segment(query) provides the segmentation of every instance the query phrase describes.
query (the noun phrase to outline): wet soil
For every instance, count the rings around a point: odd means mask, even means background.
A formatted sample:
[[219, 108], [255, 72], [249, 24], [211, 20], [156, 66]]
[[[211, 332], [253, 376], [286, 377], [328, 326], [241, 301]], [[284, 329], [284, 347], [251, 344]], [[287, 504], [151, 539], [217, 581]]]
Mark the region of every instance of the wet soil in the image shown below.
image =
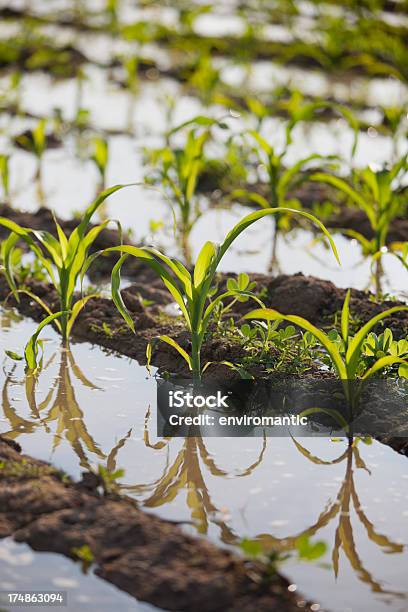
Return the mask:
[[210, 612], [232, 610], [294, 611], [299, 609], [297, 603], [302, 598], [288, 591], [289, 582], [259, 562], [246, 560], [205, 540], [189, 536], [177, 525], [141, 511], [132, 500], [111, 495], [103, 496], [100, 492], [98, 478], [88, 474], [81, 482], [75, 483], [49, 465], [21, 454], [18, 444], [0, 439], [0, 538], [12, 536], [16, 541], [28, 543], [34, 550], [57, 553], [76, 559], [75, 550], [87, 545], [93, 554], [95, 574], [139, 599], [168, 610], [189, 611], [201, 610]]
[[[138, 360], [142, 364], [146, 363], [146, 347], [148, 342], [163, 334], [171, 335], [186, 350], [190, 349], [189, 335], [181, 318], [169, 315], [166, 309], [171, 303], [170, 296], [150, 270], [140, 270], [138, 281], [122, 290], [122, 297], [133, 319], [137, 333], [133, 334], [128, 328], [111, 300], [103, 297], [92, 298], [81, 312], [73, 329], [73, 339], [91, 342]], [[273, 308], [284, 314], [301, 315], [315, 325], [332, 328], [336, 314], [340, 313], [346, 290], [338, 288], [331, 282], [300, 274], [274, 277], [253, 274], [249, 277], [257, 282], [257, 290], [262, 292], [262, 298], [267, 307]], [[380, 312], [403, 303], [396, 301], [375, 302], [369, 293], [352, 289], [350, 307], [355, 322], [361, 325]], [[210, 333], [202, 353], [204, 361], [239, 361], [243, 356], [243, 350], [229, 340]], [[162, 343], [153, 350], [152, 364], [164, 370], [178, 374], [187, 374], [184, 361], [171, 347]], [[40, 321], [43, 317], [43, 311], [39, 305], [23, 294], [20, 303], [16, 305], [10, 294], [5, 278], [0, 276], [0, 300], [8, 299], [7, 304], [16, 306], [21, 313]], [[28, 285], [31, 291], [44, 300], [54, 312], [59, 310], [57, 294], [51, 286], [39, 281], [29, 281]], [[408, 312], [402, 311], [385, 319], [385, 326], [391, 329], [396, 339], [404, 337], [408, 334]], [[237, 321], [253, 306], [248, 302], [239, 304], [228, 314]], [[230, 275], [224, 273], [218, 277], [219, 291], [223, 290]], [[380, 323], [375, 331], [380, 332], [384, 325]]]
[[[13, 142], [16, 147], [29, 152], [33, 151], [35, 146], [34, 141], [33, 132], [30, 130], [26, 130], [14, 137]], [[61, 138], [54, 134], [46, 134], [44, 145], [45, 149], [54, 149], [62, 147], [63, 144]]]
[[45, 71], [56, 78], [67, 78], [76, 76], [79, 66], [83, 64], [86, 59], [83, 53], [70, 44], [60, 46], [56, 46], [48, 42], [23, 41], [16, 39], [11, 39], [0, 43], [4, 46], [0, 60], [0, 68], [9, 70], [16, 69], [27, 72]]

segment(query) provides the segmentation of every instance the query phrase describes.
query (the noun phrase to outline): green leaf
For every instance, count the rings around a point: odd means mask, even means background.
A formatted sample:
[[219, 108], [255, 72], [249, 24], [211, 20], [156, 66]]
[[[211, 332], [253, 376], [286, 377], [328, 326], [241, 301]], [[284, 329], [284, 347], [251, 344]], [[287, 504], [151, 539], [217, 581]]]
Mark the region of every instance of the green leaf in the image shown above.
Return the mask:
[[151, 373], [151, 368], [152, 350], [152, 343], [150, 342], [149, 341], [146, 347], [146, 356], [147, 362], [146, 366], [149, 373], [150, 375]]
[[161, 335], [156, 338], [159, 340], [166, 343], [177, 350], [178, 352], [183, 358], [187, 363], [190, 370], [192, 370], [192, 361], [190, 357], [186, 351], [173, 339], [170, 337], [166, 335]]
[[341, 317], [341, 326], [342, 336], [346, 346], [347, 346], [349, 331], [349, 306], [351, 290], [350, 292], [350, 288], [347, 292], [343, 305]]
[[408, 360], [393, 356], [385, 356], [377, 360], [374, 364], [362, 377], [363, 381], [367, 379], [374, 375], [375, 373], [380, 371], [387, 367], [398, 363], [401, 364], [402, 369], [403, 373], [407, 367], [408, 369]]
[[45, 327], [64, 314], [65, 314], [62, 310], [49, 316], [44, 319], [38, 326], [35, 332], [31, 337], [28, 342], [25, 348], [25, 358], [28, 369], [34, 371], [37, 369], [38, 342], [38, 337], [44, 327]]
[[261, 542], [253, 539], [243, 538], [239, 544], [241, 549], [246, 556], [253, 558], [259, 558], [263, 553], [263, 548]]
[[362, 327], [355, 335], [350, 342], [346, 354], [346, 360], [348, 369], [349, 377], [354, 378], [358, 365], [361, 353], [361, 347], [366, 337], [376, 324], [392, 314], [408, 310], [408, 306], [398, 306], [387, 310], [375, 316]]
[[216, 246], [212, 241], [207, 241], [202, 248], [197, 258], [194, 270], [194, 286], [197, 288], [203, 281], [208, 273], [211, 262], [215, 258], [217, 250]]
[[327, 544], [323, 541], [311, 542], [308, 535], [305, 534], [296, 539], [296, 546], [300, 560], [313, 561], [325, 555], [327, 551]]
[[224, 241], [219, 248], [217, 260], [217, 266], [224, 254], [235, 240], [244, 230], [257, 221], [268, 215], [279, 214], [283, 212], [287, 212], [302, 216], [310, 220], [319, 227], [327, 238], [329, 242], [334, 255], [339, 264], [340, 262], [336, 246], [327, 228], [313, 215], [307, 212], [284, 207], [279, 207], [275, 208], [270, 208], [254, 212], [246, 216], [237, 223], [227, 235]]
[[111, 286], [112, 298], [119, 312], [131, 330], [135, 333], [135, 328], [133, 320], [130, 315], [130, 314], [123, 301], [120, 291], [120, 285], [121, 279], [120, 274], [122, 265], [129, 255], [125, 254], [117, 262], [112, 270], [111, 279]]
[[9, 350], [5, 350], [5, 354], [12, 359], [16, 361], [20, 361], [23, 360], [23, 357], [17, 353], [13, 351]]
[[330, 185], [336, 188], [344, 193], [360, 207], [361, 209], [366, 211], [368, 209], [368, 205], [365, 199], [354, 189], [344, 180], [335, 176], [322, 173], [316, 173], [310, 176], [310, 180], [318, 182], [322, 182]]
[[305, 319], [299, 316], [293, 315], [284, 315], [275, 310], [266, 308], [267, 309], [256, 309], [244, 315], [243, 319], [259, 319], [268, 321], [281, 319], [286, 320], [294, 324], [311, 333], [322, 345], [327, 351], [331, 359], [339, 374], [340, 378], [347, 379], [347, 374], [345, 366], [341, 358], [338, 347], [332, 342], [324, 332], [320, 330]]
[[75, 302], [71, 310], [71, 314], [67, 326], [67, 335], [69, 339], [71, 331], [74, 324], [79, 314], [89, 300], [93, 298], [97, 297], [97, 294], [90, 294], [86, 296]]

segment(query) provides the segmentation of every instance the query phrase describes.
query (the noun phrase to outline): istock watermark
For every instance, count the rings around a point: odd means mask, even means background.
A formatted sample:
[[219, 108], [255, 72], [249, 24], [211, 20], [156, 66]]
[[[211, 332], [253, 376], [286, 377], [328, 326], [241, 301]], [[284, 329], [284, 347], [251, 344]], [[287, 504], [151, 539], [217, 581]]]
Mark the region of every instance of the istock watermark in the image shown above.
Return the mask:
[[243, 380], [214, 384], [194, 383], [190, 380], [157, 380], [157, 435], [173, 437], [200, 436], [204, 437], [289, 436], [303, 436], [344, 437], [363, 436], [380, 437], [392, 434], [408, 438], [408, 427], [405, 416], [408, 405], [408, 385], [392, 380], [348, 381], [332, 379], [316, 380], [310, 378], [300, 379], [253, 380]]
[[228, 394], [223, 395], [221, 391], [218, 390], [215, 395], [207, 395], [195, 394], [191, 392], [182, 390], [174, 391], [170, 390], [168, 395], [170, 408], [180, 408], [184, 407], [191, 408], [201, 408], [205, 407], [212, 408], [229, 408], [227, 401], [228, 399]]

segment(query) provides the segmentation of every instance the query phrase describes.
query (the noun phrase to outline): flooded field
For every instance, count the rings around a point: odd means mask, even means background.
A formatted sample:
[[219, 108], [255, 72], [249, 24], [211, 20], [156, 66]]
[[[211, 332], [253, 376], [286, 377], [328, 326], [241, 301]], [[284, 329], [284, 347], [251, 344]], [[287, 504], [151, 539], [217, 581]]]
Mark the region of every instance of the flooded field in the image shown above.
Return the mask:
[[402, 612], [408, 609], [408, 445], [403, 428], [383, 444], [373, 438], [331, 437], [270, 437], [258, 429], [255, 435], [224, 437], [207, 436], [163, 437], [157, 436], [157, 381], [177, 376], [218, 385], [239, 379], [273, 381], [285, 377], [341, 381], [349, 404], [348, 386], [371, 378], [408, 379], [408, 8], [405, 0], [292, 2], [255, 0], [225, 3], [81, 0], [34, 1], [0, 0], [0, 569], [0, 592], [61, 590], [68, 593], [68, 610], [133, 610], [218, 611]]
[[[191, 438], [166, 440], [155, 438], [156, 381], [136, 362], [103, 353], [99, 348], [75, 343], [69, 353], [61, 349], [54, 333], [46, 342], [46, 365], [36, 383], [26, 379], [22, 365], [13, 366], [7, 358], [3, 363], [1, 377], [3, 413], [0, 423], [3, 435], [20, 443], [27, 453], [49, 462], [78, 479], [83, 471], [102, 465], [125, 470], [119, 482], [122, 493], [136, 499], [143, 508], [164, 518], [180, 521], [188, 532], [206, 535], [221, 545], [236, 546], [245, 538], [258, 540], [265, 551], [277, 550], [282, 559], [280, 568], [305, 596], [312, 599], [315, 585], [319, 584], [319, 600], [323, 609], [337, 611], [355, 608], [358, 601], [371, 610], [405, 610], [408, 593], [406, 589], [408, 502], [408, 465], [405, 457], [377, 442], [348, 449], [346, 440], [267, 438]], [[17, 349], [21, 335], [28, 335], [32, 326], [11, 312], [2, 311], [2, 351]], [[300, 559], [295, 540], [303, 535], [309, 536], [312, 543], [325, 542], [325, 554], [314, 562]], [[99, 583], [85, 584], [90, 606], [99, 595]], [[68, 577], [83, 594], [82, 580]], [[134, 609], [125, 601], [117, 604], [120, 610]], [[64, 580], [57, 577], [52, 583], [62, 587]], [[65, 576], [67, 562], [63, 562], [61, 571]]]

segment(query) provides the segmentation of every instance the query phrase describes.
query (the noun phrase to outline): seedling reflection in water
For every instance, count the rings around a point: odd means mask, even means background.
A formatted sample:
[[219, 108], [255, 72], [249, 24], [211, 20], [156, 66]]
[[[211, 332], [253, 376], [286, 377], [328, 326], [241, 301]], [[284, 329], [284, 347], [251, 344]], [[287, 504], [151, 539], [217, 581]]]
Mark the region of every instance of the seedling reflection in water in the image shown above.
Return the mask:
[[[161, 335], [158, 339], [172, 346], [183, 358], [192, 372], [194, 380], [199, 381], [206, 366], [201, 366], [201, 348], [210, 322], [218, 305], [229, 298], [245, 297], [256, 301], [260, 306], [264, 306], [260, 299], [250, 291], [246, 290], [241, 291], [239, 287], [232, 286], [224, 292], [213, 297], [212, 292], [217, 269], [223, 257], [235, 240], [244, 230], [263, 217], [288, 212], [301, 215], [314, 223], [326, 235], [337, 261], [338, 255], [334, 242], [324, 225], [312, 215], [306, 212], [280, 208], [270, 208], [254, 212], [246, 216], [229, 232], [221, 246], [209, 241], [205, 243], [199, 254], [192, 275], [179, 260], [169, 258], [155, 248], [130, 246], [114, 247], [105, 250], [101, 253], [116, 251], [123, 254], [112, 271], [112, 297], [120, 313], [131, 329], [135, 331], [134, 323], [122, 299], [120, 292], [120, 272], [123, 264], [129, 255], [139, 258], [147, 264], [159, 277], [179, 307], [191, 336], [191, 346], [190, 355], [177, 341], [166, 335]], [[100, 253], [89, 256], [85, 270]], [[151, 358], [152, 348], [150, 343], [147, 350], [148, 363]]]
[[[55, 452], [65, 437], [78, 459], [80, 465], [86, 472], [96, 487], [100, 486], [104, 494], [115, 493], [118, 488], [117, 481], [125, 473], [117, 467], [117, 455], [124, 446], [132, 433], [132, 429], [118, 440], [108, 453], [103, 452], [88, 429], [86, 414], [81, 406], [77, 396], [79, 385], [92, 391], [103, 391], [100, 387], [94, 384], [82, 371], [70, 349], [61, 347], [46, 362], [40, 373], [34, 375], [29, 371], [21, 380], [16, 377], [16, 364], [7, 372], [2, 390], [4, 416], [10, 424], [10, 430], [2, 434], [8, 439], [17, 440], [20, 436], [35, 433], [42, 427], [49, 436], [54, 429], [52, 451]], [[30, 417], [20, 416], [19, 410], [15, 408], [11, 390], [16, 385], [24, 388], [26, 400], [31, 412]], [[48, 390], [44, 398], [40, 398], [39, 386], [45, 383]], [[52, 365], [57, 359], [58, 365], [55, 375], [50, 373]]]
[[363, 470], [371, 477], [371, 473], [362, 457], [358, 446], [362, 439], [354, 438], [351, 445], [339, 456], [332, 460], [326, 460], [314, 455], [300, 444], [297, 440], [293, 439], [296, 448], [308, 461], [323, 468], [346, 462], [346, 473], [335, 500], [330, 500], [320, 514], [316, 522], [304, 530], [293, 535], [287, 535], [279, 537], [266, 533], [261, 533], [250, 540], [255, 556], [268, 557], [272, 552], [275, 557], [281, 558], [292, 551], [297, 551], [301, 553], [302, 549], [312, 554], [320, 550], [305, 549], [304, 545], [308, 538], [315, 536], [321, 530], [325, 529], [330, 522], [337, 518], [338, 522], [335, 532], [334, 544], [332, 552], [333, 569], [336, 579], [339, 575], [340, 569], [340, 552], [342, 548], [346, 558], [355, 572], [359, 580], [367, 584], [373, 592], [405, 598], [406, 594], [402, 592], [388, 590], [365, 568], [359, 554], [357, 547], [359, 539], [355, 538], [351, 517], [351, 512], [353, 508], [370, 541], [386, 554], [403, 554], [405, 545], [392, 540], [387, 536], [378, 532], [367, 516], [362, 503], [358, 495], [355, 477], [355, 470]]

